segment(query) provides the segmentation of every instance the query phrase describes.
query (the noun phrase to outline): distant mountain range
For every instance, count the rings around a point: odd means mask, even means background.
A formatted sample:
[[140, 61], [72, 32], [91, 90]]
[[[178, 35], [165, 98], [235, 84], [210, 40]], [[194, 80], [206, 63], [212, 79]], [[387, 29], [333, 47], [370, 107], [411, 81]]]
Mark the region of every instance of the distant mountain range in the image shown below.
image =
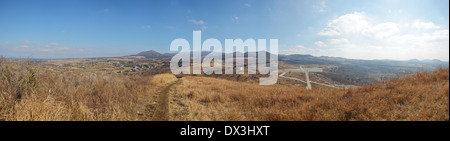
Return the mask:
[[[296, 65], [297, 63], [306, 64], [328, 64], [343, 63], [347, 64], [352, 62], [355, 63], [366, 63], [370, 64], [375, 63], [384, 63], [388, 62], [395, 63], [428, 64], [439, 64], [443, 66], [441, 67], [446, 67], [450, 66], [448, 61], [443, 61], [436, 59], [431, 59], [433, 60], [428, 59], [424, 60], [413, 59], [405, 61], [393, 60], [388, 59], [378, 60], [368, 60], [350, 59], [339, 57], [334, 57], [322, 56], [318, 57], [306, 54], [297, 54], [287, 55], [279, 54], [279, 60], [282, 60], [294, 63], [294, 61]], [[162, 54], [154, 50], [149, 50], [151, 51], [144, 51], [132, 56], [143, 56], [147, 58], [170, 58], [177, 54], [178, 53], [166, 53]], [[211, 53], [211, 52], [206, 51], [202, 51], [201, 56], [203, 57]], [[243, 54], [244, 56], [248, 56], [248, 53], [235, 52], [233, 56], [234, 58], [236, 54]], [[266, 56], [270, 56], [270, 52], [266, 52]], [[193, 53], [194, 52], [190, 52], [191, 57]], [[222, 53], [223, 56], [226, 53]], [[258, 54], [256, 54], [257, 58]]]
[[160, 53], [154, 50], [149, 50], [151, 51], [144, 51], [139, 53], [135, 55], [132, 56], [143, 56], [147, 58], [168, 58], [173, 56], [174, 54], [167, 53], [163, 54]]
[[368, 85], [374, 83], [374, 80], [379, 79], [383, 80], [393, 78], [405, 76], [417, 73], [418, 72], [431, 72], [439, 68], [449, 68], [449, 62], [442, 61], [438, 60], [422, 60], [422, 61], [415, 59], [406, 61], [392, 60], [367, 60], [349, 59], [338, 57], [329, 57], [325, 56], [317, 57], [309, 55], [297, 55], [279, 55], [279, 61], [284, 62], [288, 64], [299, 65], [319, 65], [336, 66], [336, 68], [327, 70], [327, 71], [321, 74], [326, 77], [330, 78], [334, 81], [340, 82], [345, 84], [362, 85]]
[[[294, 55], [285, 55], [279, 54], [278, 57], [279, 62], [284, 62], [285, 64], [298, 65], [316, 65], [337, 66], [332, 69], [325, 70], [325, 72], [321, 73], [324, 77], [330, 78], [334, 81], [346, 84], [363, 85], [367, 85], [373, 83], [376, 78], [387, 79], [393, 77], [399, 77], [416, 73], [417, 72], [430, 72], [435, 70], [440, 67], [445, 68], [449, 68], [449, 62], [437, 60], [419, 60], [415, 59], [404, 61], [384, 59], [385, 60], [368, 60], [350, 59], [339, 57], [334, 57], [322, 56], [318, 57], [310, 55], [292, 54]], [[162, 54], [152, 50], [151, 51], [147, 51], [136, 54], [135, 56], [144, 56], [147, 58], [170, 58], [177, 53], [168, 53]], [[237, 53], [248, 57], [248, 53], [233, 52], [233, 58]], [[202, 58], [212, 52], [201, 52]], [[266, 52], [266, 57], [270, 56], [270, 53]], [[194, 52], [190, 52], [191, 57]], [[224, 56], [225, 52], [220, 55]], [[220, 54], [214, 54], [219, 56]]]

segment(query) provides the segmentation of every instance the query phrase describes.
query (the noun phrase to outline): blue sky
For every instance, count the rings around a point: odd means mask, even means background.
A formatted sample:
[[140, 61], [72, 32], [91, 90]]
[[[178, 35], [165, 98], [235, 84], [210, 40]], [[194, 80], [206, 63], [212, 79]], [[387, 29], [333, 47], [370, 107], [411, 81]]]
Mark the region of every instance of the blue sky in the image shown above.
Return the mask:
[[159, 52], [168, 52], [172, 40], [179, 38], [186, 38], [192, 45], [192, 31], [197, 30], [202, 30], [202, 41], [212, 37], [224, 42], [225, 39], [247, 38], [260, 39], [279, 39], [279, 54], [311, 54], [317, 56], [330, 56], [360, 59], [394, 59], [398, 60], [421, 59], [432, 59], [449, 60], [449, 0], [443, 0], [264, 0], [148, 0], [144, 1], [126, 0], [0, 0], [0, 55], [7, 57], [60, 58], [101, 57], [129, 55], [148, 50], [155, 50]]

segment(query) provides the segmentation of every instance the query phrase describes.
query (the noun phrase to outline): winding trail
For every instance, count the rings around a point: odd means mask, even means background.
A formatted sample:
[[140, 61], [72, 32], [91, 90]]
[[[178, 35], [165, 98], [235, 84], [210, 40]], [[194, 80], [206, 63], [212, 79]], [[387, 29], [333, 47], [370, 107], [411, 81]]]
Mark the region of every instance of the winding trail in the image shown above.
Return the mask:
[[161, 91], [159, 93], [158, 101], [158, 105], [155, 112], [154, 113], [152, 120], [153, 121], [168, 121], [169, 119], [169, 103], [170, 91], [174, 86], [180, 82], [180, 80], [176, 80], [178, 81], [173, 82], [167, 86]]

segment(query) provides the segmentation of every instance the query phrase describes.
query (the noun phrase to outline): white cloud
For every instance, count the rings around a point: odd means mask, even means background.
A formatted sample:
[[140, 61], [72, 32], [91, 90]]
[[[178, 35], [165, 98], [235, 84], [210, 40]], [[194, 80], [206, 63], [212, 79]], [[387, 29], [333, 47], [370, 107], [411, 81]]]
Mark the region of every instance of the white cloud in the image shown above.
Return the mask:
[[232, 21], [236, 23], [239, 23], [239, 18], [240, 17], [236, 16], [232, 18]]
[[449, 30], [447, 29], [445, 30], [441, 30], [433, 32], [433, 34], [436, 38], [434, 39], [447, 40], [448, 42], [449, 36]]
[[323, 42], [322, 41], [318, 41], [314, 43], [317, 47], [328, 47], [328, 45], [327, 45]]
[[15, 43], [11, 43], [5, 44], [2, 46], [1, 47], [9, 51], [9, 52], [13, 52], [18, 53], [16, 52], [25, 53], [55, 53], [70, 52], [70, 51], [72, 48], [66, 46], [62, 46], [58, 43], [48, 43], [44, 45], [40, 45], [32, 42], [30, 41], [22, 41], [24, 42]]
[[249, 8], [253, 7], [252, 6], [251, 4], [247, 3], [246, 3], [243, 5]]
[[188, 21], [196, 25], [196, 28], [198, 28], [202, 30], [206, 30], [208, 27], [204, 25], [208, 24], [202, 20], [201, 20], [192, 19]]
[[338, 39], [330, 39], [328, 40], [330, 44], [335, 45], [341, 44], [345, 44], [349, 42], [346, 38], [340, 38]]
[[191, 19], [188, 21], [194, 24], [201, 25], [203, 25], [207, 23], [202, 20]]
[[317, 33], [319, 34], [317, 35], [326, 36], [333, 36], [342, 35], [340, 33], [332, 29], [326, 28], [321, 31]]
[[434, 31], [433, 33], [417, 34], [408, 34], [392, 36], [392, 37], [387, 40], [391, 42], [391, 43], [402, 44], [412, 46], [418, 46], [422, 47], [427, 48], [435, 46], [444, 46], [448, 47], [449, 39], [449, 31], [447, 28], [446, 30], [442, 30]]
[[432, 22], [424, 22], [420, 20], [416, 20], [412, 25], [414, 28], [419, 29], [426, 29], [424, 30], [431, 29], [439, 29], [440, 27], [436, 25]]
[[34, 42], [30, 41], [23, 41], [22, 44], [32, 44]]
[[69, 46], [58, 43], [59, 44], [52, 43], [46, 40], [44, 43], [39, 42], [31, 42], [27, 41], [27, 42], [23, 41], [19, 42], [8, 42], [8, 44], [0, 44], [0, 56], [11, 57], [17, 57], [46, 58], [76, 58], [97, 57], [108, 57], [123, 56], [128, 54], [132, 54], [134, 51], [115, 50], [115, 48], [99, 49], [95, 49], [79, 47]]
[[314, 48], [291, 48], [289, 49], [279, 50], [279, 54], [308, 54], [318, 56], [320, 56], [335, 55], [331, 53], [333, 53], [340, 52], [338, 51], [340, 50], [331, 48], [333, 49]]
[[[431, 22], [424, 22], [421, 20], [409, 21], [403, 21], [403, 23], [397, 23], [390, 21], [376, 23], [370, 21], [378, 21], [369, 18], [364, 12], [354, 12], [339, 17], [328, 22], [326, 27], [319, 31], [317, 35], [326, 36], [333, 36], [334, 38], [328, 39], [327, 41], [329, 47], [321, 51], [317, 50], [308, 50], [304, 53], [319, 55], [326, 55], [350, 58], [363, 59], [397, 59], [401, 60], [416, 59], [432, 59], [449, 60], [449, 29], [441, 29], [441, 27]], [[327, 45], [316, 41], [314, 44], [319, 47]], [[334, 49], [338, 50], [338, 53], [334, 52], [328, 49]]]
[[394, 35], [395, 33], [399, 32], [399, 29], [396, 23], [391, 22], [387, 22], [385, 23], [384, 23], [369, 27], [361, 32], [363, 33], [363, 34], [374, 37], [378, 38], [382, 38]]
[[49, 45], [54, 46], [59, 46], [59, 43], [49, 43]]
[[43, 46], [44, 47], [39, 47], [34, 49], [35, 51], [42, 52], [58, 52], [63, 51], [67, 51], [71, 48], [65, 47], [57, 47]]
[[325, 1], [321, 1], [320, 3], [312, 7], [316, 8], [319, 12], [325, 12], [326, 10], [324, 9], [328, 6], [326, 6], [326, 2]]
[[146, 26], [142, 26], [141, 29], [151, 29], [152, 28], [151, 25], [144, 25]]
[[329, 21], [326, 28], [321, 31], [317, 34], [327, 36], [334, 36], [344, 34], [357, 33], [369, 27], [369, 23], [367, 21], [365, 17], [365, 13], [363, 12], [353, 12], [355, 13], [348, 14], [341, 16], [336, 19]]
[[48, 44], [48, 45], [41, 46], [37, 45], [21, 45], [12, 47], [12, 50], [18, 52], [24, 52], [41, 53], [55, 53], [64, 51], [68, 51], [71, 49], [68, 47], [61, 47], [57, 45], [52, 44]]
[[284, 54], [288, 55], [293, 54], [302, 54], [306, 53], [306, 50], [302, 49], [282, 49], [284, 50], [279, 50], [279, 54]]
[[297, 45], [296, 48], [304, 49], [305, 47], [301, 45]]
[[282, 54], [307, 54], [308, 48], [302, 45], [282, 45], [278, 46], [281, 48], [285, 48], [286, 49], [282, 49], [277, 53]]

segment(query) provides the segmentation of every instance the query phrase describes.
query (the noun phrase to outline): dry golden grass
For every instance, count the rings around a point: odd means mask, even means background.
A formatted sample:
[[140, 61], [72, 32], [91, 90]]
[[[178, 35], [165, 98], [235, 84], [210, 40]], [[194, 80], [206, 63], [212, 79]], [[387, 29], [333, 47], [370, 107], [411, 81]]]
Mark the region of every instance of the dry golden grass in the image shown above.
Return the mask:
[[449, 69], [439, 69], [432, 73], [420, 73], [416, 75], [354, 89], [316, 89], [308, 91], [303, 88], [278, 85], [270, 86], [261, 86], [257, 84], [204, 77], [197, 77], [189, 76], [183, 78], [175, 84], [177, 78], [171, 74], [164, 74], [153, 76], [128, 76], [120, 74], [103, 72], [97, 73], [92, 73], [77, 71], [56, 73], [42, 69], [39, 66], [23, 60], [7, 60], [0, 58], [0, 120], [17, 121], [59, 121], [74, 120], [78, 121], [101, 120], [151, 120], [150, 115], [154, 112], [159, 90], [169, 84], [174, 84], [168, 92], [170, 96], [170, 120], [260, 120], [265, 121], [288, 120], [323, 120], [332, 121], [365, 120], [391, 120], [398, 121], [421, 120], [449, 120]]
[[432, 73], [420, 73], [416, 75], [370, 86], [347, 90], [339, 89], [315, 89], [310, 91], [300, 88], [281, 86], [261, 86], [254, 84], [202, 77], [186, 77], [182, 79], [182, 83], [177, 89], [182, 98], [180, 106], [185, 106], [189, 111], [186, 118], [176, 120], [198, 120], [202, 121], [217, 120], [258, 120], [267, 121], [290, 120], [300, 121], [301, 120], [314, 121], [318, 120], [331, 121], [348, 121], [359, 120], [370, 121], [374, 120], [389, 121], [432, 120], [449, 121], [449, 68], [446, 69], [439, 69]]
[[177, 79], [173, 74], [172, 74], [167, 73], [163, 74], [159, 74], [154, 76], [151, 83], [156, 84], [156, 86], [162, 86], [166, 84], [172, 83], [178, 80]]
[[54, 73], [45, 71], [40, 73], [38, 66], [30, 64], [26, 61], [20, 60], [17, 61], [0, 59], [0, 120], [25, 121], [59, 121], [74, 120], [78, 121], [95, 120], [149, 120], [144, 117], [145, 108], [148, 104], [154, 101], [153, 97], [157, 90], [155, 86], [161, 85], [169, 80], [167, 76], [163, 78], [165, 81], [151, 81], [152, 77], [128, 76], [112, 73], [95, 73], [73, 72]]

